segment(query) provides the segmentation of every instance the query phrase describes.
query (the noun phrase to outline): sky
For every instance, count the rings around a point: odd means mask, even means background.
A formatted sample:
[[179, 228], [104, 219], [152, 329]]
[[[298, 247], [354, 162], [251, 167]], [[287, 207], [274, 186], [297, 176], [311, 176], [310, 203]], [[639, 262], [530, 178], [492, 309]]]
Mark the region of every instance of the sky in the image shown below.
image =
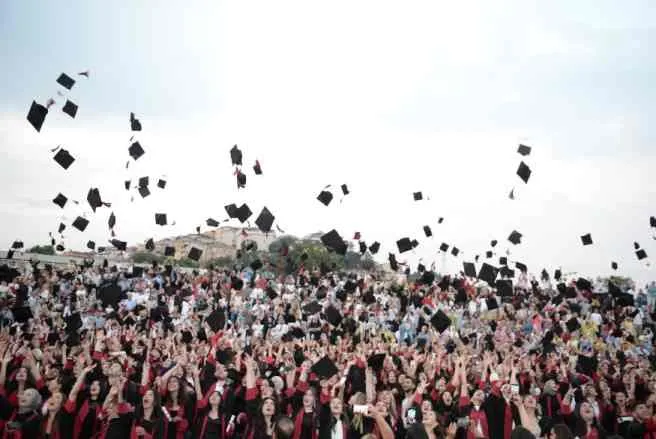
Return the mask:
[[[366, 242], [381, 241], [380, 262], [396, 249], [395, 241], [406, 236], [420, 240], [419, 248], [396, 257], [411, 264], [435, 262], [441, 271], [458, 271], [497, 238], [497, 257], [510, 250], [509, 260], [525, 262], [533, 273], [557, 268], [590, 276], [611, 274], [610, 261], [619, 262], [619, 273], [643, 281], [655, 279], [654, 266], [636, 260], [632, 242], [637, 241], [651, 257], [656, 255], [648, 218], [656, 213], [656, 136], [650, 122], [656, 115], [655, 61], [656, 11], [650, 1], [438, 1], [277, 1], [116, 2], [24, 0], [0, 3], [0, 98], [0, 249], [21, 238], [28, 246], [47, 243], [61, 221], [69, 226], [64, 232], [66, 247], [81, 250], [89, 239], [104, 243], [109, 237], [106, 219], [115, 212], [117, 237], [131, 244], [192, 232], [209, 217], [225, 219], [224, 204], [247, 202], [256, 215], [266, 205], [286, 232], [299, 235], [336, 228], [345, 239], [359, 231]], [[152, 179], [166, 176], [167, 188], [131, 202], [123, 181], [148, 175]], [[55, 81], [62, 71], [71, 75], [89, 69], [90, 78], [79, 77], [67, 97], [80, 106], [75, 120], [61, 112], [63, 90]], [[127, 169], [130, 112], [135, 112], [144, 129], [136, 136], [147, 153]], [[25, 120], [32, 99], [44, 103], [51, 96], [57, 100], [39, 134]], [[228, 152], [237, 143], [244, 153], [247, 187], [237, 191]], [[50, 150], [61, 144], [78, 159], [67, 172], [54, 163]], [[113, 206], [92, 213], [84, 200], [92, 186]], [[70, 228], [70, 221], [83, 212], [92, 222], [84, 234]], [[82, 203], [61, 210], [50, 201], [60, 192]], [[315, 197], [329, 183], [337, 196], [328, 208]], [[522, 159], [533, 169], [527, 185], [514, 174]], [[154, 224], [155, 212], [165, 212], [177, 225], [161, 227]], [[459, 257], [437, 254], [442, 241], [461, 249]], [[521, 245], [513, 246], [507, 238], [514, 229], [524, 234]], [[534, 148], [527, 158], [515, 152], [521, 142]], [[582, 247], [579, 236], [591, 232], [595, 245]], [[265, 174], [256, 177], [250, 169], [257, 158]], [[340, 202], [339, 185], [347, 183], [351, 193]], [[414, 191], [422, 191], [426, 200], [413, 202]], [[432, 239], [423, 236], [424, 224], [434, 230]], [[507, 199], [514, 187], [516, 200]]]

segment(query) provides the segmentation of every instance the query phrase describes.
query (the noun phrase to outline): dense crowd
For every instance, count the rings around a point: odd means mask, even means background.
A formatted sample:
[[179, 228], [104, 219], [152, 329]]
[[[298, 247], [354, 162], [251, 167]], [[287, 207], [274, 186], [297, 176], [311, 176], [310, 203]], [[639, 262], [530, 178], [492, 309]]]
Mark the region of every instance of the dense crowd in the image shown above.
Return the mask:
[[656, 438], [656, 385], [653, 314], [656, 285], [623, 289], [612, 283], [592, 284], [585, 279], [530, 278], [522, 272], [513, 284], [506, 280], [494, 285], [463, 276], [439, 276], [429, 270], [417, 276], [307, 271], [267, 278], [256, 273], [245, 280], [237, 270], [219, 270], [185, 273], [169, 266], [124, 270], [90, 264], [62, 271], [33, 263], [15, 270], [4, 265], [0, 273], [0, 360], [0, 432], [3, 439], [156, 439], [283, 439], [320, 439], [563, 438], [599, 439], [609, 437]]

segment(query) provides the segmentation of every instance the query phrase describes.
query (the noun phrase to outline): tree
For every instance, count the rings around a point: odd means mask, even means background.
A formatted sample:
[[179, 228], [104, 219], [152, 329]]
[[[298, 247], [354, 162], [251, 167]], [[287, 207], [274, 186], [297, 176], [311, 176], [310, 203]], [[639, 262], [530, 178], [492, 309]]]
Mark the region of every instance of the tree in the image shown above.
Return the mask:
[[149, 263], [156, 262], [159, 264], [163, 262], [165, 258], [162, 256], [154, 253], [146, 252], [136, 252], [132, 257], [132, 261], [135, 263]]
[[206, 262], [204, 265], [204, 268], [228, 268], [232, 269], [235, 264], [235, 259], [230, 256], [225, 256], [216, 258]]
[[55, 254], [55, 250], [53, 246], [51, 245], [46, 245], [42, 246], [36, 245], [29, 249], [28, 253], [33, 253], [45, 255], [53, 255]]
[[300, 241], [297, 237], [290, 235], [283, 235], [272, 242], [269, 246], [269, 252], [273, 254], [279, 254], [283, 248], [290, 248]]
[[177, 265], [182, 267], [191, 268], [199, 268], [200, 266], [199, 262], [196, 261], [187, 257], [185, 257], [177, 261]]

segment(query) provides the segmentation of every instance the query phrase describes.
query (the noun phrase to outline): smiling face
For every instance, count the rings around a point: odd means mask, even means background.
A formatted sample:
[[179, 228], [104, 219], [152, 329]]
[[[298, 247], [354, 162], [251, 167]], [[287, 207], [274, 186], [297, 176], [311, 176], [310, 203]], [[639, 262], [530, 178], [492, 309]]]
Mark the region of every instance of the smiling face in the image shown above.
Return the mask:
[[209, 402], [212, 407], [218, 407], [221, 401], [221, 397], [219, 393], [217, 392], [212, 392], [212, 393], [209, 398]]
[[315, 397], [313, 392], [310, 388], [304, 393], [303, 398], [303, 405], [305, 409], [311, 409], [314, 407], [315, 401]]
[[52, 394], [52, 395], [48, 400], [46, 404], [47, 406], [48, 412], [53, 413], [58, 411], [61, 407], [61, 406], [63, 399], [63, 395], [61, 392], [57, 392]]
[[17, 372], [16, 374], [16, 378], [15, 378], [17, 382], [21, 382], [24, 383], [27, 379], [28, 375], [27, 373], [27, 369], [24, 367], [20, 367]]
[[586, 402], [581, 403], [580, 412], [581, 417], [585, 422], [590, 423], [593, 421], [594, 416], [594, 412], [592, 407], [590, 403]]
[[263, 401], [262, 408], [262, 415], [267, 416], [274, 416], [275, 414], [275, 404], [273, 400], [274, 399], [268, 398]]
[[100, 383], [98, 380], [94, 380], [91, 384], [90, 387], [89, 392], [92, 399], [96, 399], [99, 397], [101, 389]]
[[155, 394], [153, 390], [149, 388], [145, 393], [142, 399], [142, 403], [144, 408], [152, 408], [154, 405], [155, 398]]
[[341, 399], [337, 398], [333, 398], [330, 402], [330, 406], [331, 414], [336, 417], [338, 417], [342, 415], [343, 411], [343, 403]]

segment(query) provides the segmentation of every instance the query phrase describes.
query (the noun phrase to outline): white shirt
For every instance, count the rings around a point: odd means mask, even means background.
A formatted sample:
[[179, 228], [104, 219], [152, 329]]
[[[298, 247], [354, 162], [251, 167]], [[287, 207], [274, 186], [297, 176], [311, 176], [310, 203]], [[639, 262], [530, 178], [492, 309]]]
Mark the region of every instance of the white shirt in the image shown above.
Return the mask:
[[344, 439], [343, 436], [343, 429], [342, 420], [338, 419], [332, 431], [332, 439]]

